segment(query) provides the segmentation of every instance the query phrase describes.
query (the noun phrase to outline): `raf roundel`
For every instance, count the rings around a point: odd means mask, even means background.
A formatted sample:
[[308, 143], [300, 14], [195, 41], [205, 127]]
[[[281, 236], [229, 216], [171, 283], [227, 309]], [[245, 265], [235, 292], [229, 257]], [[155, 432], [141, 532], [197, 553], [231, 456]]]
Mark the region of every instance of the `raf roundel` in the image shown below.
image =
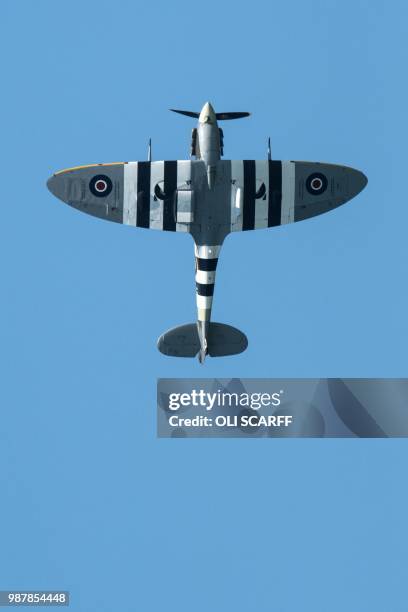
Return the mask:
[[308, 192], [313, 195], [320, 195], [324, 193], [327, 189], [328, 183], [327, 179], [325, 175], [321, 173], [313, 173], [307, 178], [306, 183], [306, 187]]
[[89, 188], [92, 194], [97, 197], [106, 197], [111, 193], [112, 189], [112, 181], [108, 176], [104, 175], [95, 175], [91, 180], [89, 184]]

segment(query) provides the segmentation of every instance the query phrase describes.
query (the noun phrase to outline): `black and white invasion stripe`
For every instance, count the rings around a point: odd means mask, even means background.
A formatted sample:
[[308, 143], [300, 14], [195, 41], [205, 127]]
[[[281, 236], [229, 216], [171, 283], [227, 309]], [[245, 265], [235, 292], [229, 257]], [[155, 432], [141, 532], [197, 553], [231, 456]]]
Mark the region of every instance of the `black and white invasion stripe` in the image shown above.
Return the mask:
[[195, 277], [196, 283], [196, 295], [198, 318], [199, 321], [210, 321], [212, 305], [215, 283], [216, 270], [220, 249], [220, 245], [212, 246], [199, 246], [195, 245], [196, 269], [196, 273]]
[[[245, 231], [275, 226], [295, 222], [295, 162], [274, 160], [233, 160], [220, 162], [225, 176], [230, 176], [229, 191], [224, 192], [225, 202], [221, 200], [218, 205], [225, 208], [226, 220], [231, 226], [231, 231]], [[123, 216], [123, 223], [136, 226], [165, 231], [189, 231], [188, 223], [177, 223], [175, 215], [175, 191], [188, 185], [193, 191], [197, 188], [192, 180], [192, 165], [205, 163], [201, 161], [178, 160], [180, 161], [130, 162], [124, 165]]]
[[245, 231], [276, 226], [294, 221], [295, 185], [295, 162], [274, 160], [231, 160], [231, 231]]
[[[175, 215], [175, 193], [179, 185], [185, 185], [191, 178], [191, 161], [183, 161], [131, 162], [124, 165], [123, 214], [123, 224], [165, 231], [188, 231], [187, 224], [177, 223]], [[156, 196], [157, 187], [163, 197]]]

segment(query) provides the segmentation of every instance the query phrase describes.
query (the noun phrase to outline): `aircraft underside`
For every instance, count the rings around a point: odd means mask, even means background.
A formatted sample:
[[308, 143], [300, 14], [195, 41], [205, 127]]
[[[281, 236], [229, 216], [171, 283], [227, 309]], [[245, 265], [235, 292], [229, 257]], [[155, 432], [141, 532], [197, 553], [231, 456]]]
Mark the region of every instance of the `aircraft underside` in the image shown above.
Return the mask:
[[213, 357], [237, 354], [245, 350], [248, 343], [245, 334], [228, 325], [210, 322], [217, 264], [223, 240], [230, 233], [269, 228], [304, 220], [335, 209], [357, 195], [366, 186], [367, 178], [359, 171], [345, 166], [314, 162], [272, 160], [268, 158], [263, 160], [220, 160], [223, 143], [216, 120], [238, 118], [248, 113], [213, 113], [211, 105], [206, 104], [200, 114], [181, 111], [189, 116], [199, 116], [199, 122], [196, 135], [195, 152], [199, 159], [190, 160], [126, 162], [111, 164], [97, 164], [72, 168], [55, 173], [47, 183], [49, 189], [57, 197], [74, 208], [99, 218], [136, 227], [161, 231], [188, 232], [195, 239], [197, 322], [169, 330], [158, 339], [158, 349], [167, 356], [198, 357], [201, 363], [207, 354]]

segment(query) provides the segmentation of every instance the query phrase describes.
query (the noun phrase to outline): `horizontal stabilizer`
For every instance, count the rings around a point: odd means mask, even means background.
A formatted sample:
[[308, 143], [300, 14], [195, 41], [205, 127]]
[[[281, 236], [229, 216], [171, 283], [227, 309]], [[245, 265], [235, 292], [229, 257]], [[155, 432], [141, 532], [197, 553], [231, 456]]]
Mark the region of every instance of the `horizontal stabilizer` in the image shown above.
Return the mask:
[[185, 357], [195, 357], [200, 349], [200, 343], [197, 329], [197, 325], [194, 323], [192, 324], [186, 324], [171, 329], [159, 337], [157, 344], [159, 351], [168, 356]]
[[[171, 329], [158, 338], [157, 346], [161, 353], [169, 356], [186, 357], [194, 357], [200, 352], [200, 342], [196, 323], [184, 325]], [[210, 356], [217, 357], [238, 354], [242, 352], [247, 348], [248, 342], [246, 336], [236, 328], [223, 324], [210, 322], [207, 341], [207, 351]]]
[[217, 357], [238, 354], [246, 350], [248, 343], [246, 336], [239, 330], [229, 325], [218, 323], [210, 323], [208, 335], [208, 354], [213, 357]]

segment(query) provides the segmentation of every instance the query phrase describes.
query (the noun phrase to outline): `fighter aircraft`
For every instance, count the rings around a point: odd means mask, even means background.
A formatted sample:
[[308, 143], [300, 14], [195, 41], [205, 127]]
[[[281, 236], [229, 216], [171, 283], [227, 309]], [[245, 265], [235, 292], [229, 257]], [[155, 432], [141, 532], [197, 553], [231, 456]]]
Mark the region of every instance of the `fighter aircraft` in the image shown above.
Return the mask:
[[273, 227], [304, 220], [332, 210], [356, 196], [367, 185], [367, 179], [362, 172], [346, 166], [315, 162], [271, 160], [269, 140], [267, 158], [263, 160], [222, 160], [224, 145], [223, 132], [217, 122], [247, 117], [248, 112], [230, 112], [216, 113], [208, 101], [199, 112], [170, 109], [185, 116], [198, 119], [197, 127], [192, 130], [190, 160], [152, 161], [150, 143], [147, 161], [98, 164], [69, 168], [55, 173], [47, 182], [48, 189], [57, 197], [74, 208], [100, 218], [141, 228], [191, 233], [195, 246], [197, 322], [170, 329], [159, 338], [157, 344], [159, 350], [167, 356], [196, 357], [203, 363], [207, 354], [213, 357], [242, 353], [247, 347], [247, 338], [241, 331], [228, 325], [211, 322], [211, 315], [217, 264], [224, 238], [230, 233]]

